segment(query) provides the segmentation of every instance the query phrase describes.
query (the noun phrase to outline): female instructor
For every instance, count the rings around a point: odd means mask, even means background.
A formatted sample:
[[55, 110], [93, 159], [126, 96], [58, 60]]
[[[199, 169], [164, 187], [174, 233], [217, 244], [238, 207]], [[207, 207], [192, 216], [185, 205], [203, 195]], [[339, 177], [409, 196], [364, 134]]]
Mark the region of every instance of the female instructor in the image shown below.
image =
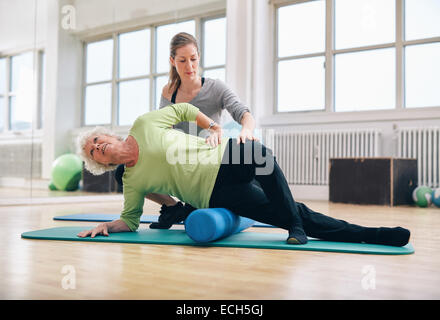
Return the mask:
[[[208, 129], [220, 129], [213, 132], [209, 130], [204, 130], [193, 123], [183, 122], [176, 124], [174, 128], [183, 132], [205, 138], [207, 142], [214, 147], [219, 143], [219, 137], [216, 132], [221, 132], [221, 119], [225, 108], [237, 123], [241, 124], [242, 128], [237, 138], [237, 144], [244, 143], [248, 140], [259, 140], [254, 137], [255, 121], [248, 108], [242, 104], [236, 94], [220, 80], [202, 77], [199, 74], [200, 53], [197, 41], [193, 36], [187, 33], [182, 32], [175, 35], [170, 41], [170, 68], [168, 84], [163, 87], [160, 103], [160, 108], [177, 103], [190, 103], [198, 108], [204, 114], [213, 120]], [[150, 224], [150, 228], [169, 228], [172, 224], [184, 220], [195, 208], [177, 201], [168, 195], [162, 194], [149, 194], [145, 197], [161, 205], [159, 222]], [[122, 175], [125, 167], [121, 164], [116, 171], [115, 177], [119, 184], [122, 185]]]

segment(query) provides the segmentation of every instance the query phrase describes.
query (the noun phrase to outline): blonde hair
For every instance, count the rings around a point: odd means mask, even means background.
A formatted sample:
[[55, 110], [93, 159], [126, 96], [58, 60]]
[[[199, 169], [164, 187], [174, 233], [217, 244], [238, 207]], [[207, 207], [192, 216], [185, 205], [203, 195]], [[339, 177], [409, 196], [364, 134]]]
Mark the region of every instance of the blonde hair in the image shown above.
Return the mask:
[[[170, 57], [175, 58], [177, 49], [185, 46], [189, 44], [193, 44], [196, 47], [198, 55], [200, 56], [198, 43], [195, 37], [190, 34], [183, 32], [177, 34], [171, 39], [170, 46]], [[181, 82], [180, 76], [179, 76], [175, 67], [171, 63], [170, 66], [169, 79], [168, 84], [169, 92], [173, 92], [180, 86]]]
[[83, 132], [79, 134], [76, 140], [77, 148], [77, 153], [81, 158], [84, 162], [85, 169], [94, 175], [100, 175], [108, 171], [116, 170], [117, 165], [106, 165], [99, 163], [92, 159], [86, 153], [84, 148], [87, 142], [92, 136], [103, 135], [114, 137], [122, 141], [123, 139], [122, 137], [114, 133], [108, 129], [104, 127], [99, 127], [99, 126], [90, 130]]

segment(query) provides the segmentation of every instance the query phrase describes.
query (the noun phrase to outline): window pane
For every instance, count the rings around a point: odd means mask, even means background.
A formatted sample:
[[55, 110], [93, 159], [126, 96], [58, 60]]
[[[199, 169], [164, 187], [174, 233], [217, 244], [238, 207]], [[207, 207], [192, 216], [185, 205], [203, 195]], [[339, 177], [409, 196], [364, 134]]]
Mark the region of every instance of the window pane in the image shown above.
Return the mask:
[[395, 0], [336, 0], [335, 5], [335, 45], [336, 49], [340, 49], [395, 42]]
[[4, 58], [2, 59], [0, 59], [0, 94], [4, 94], [6, 90], [6, 59]]
[[158, 27], [157, 26], [156, 54], [156, 72], [160, 73], [169, 71], [170, 43], [171, 40], [174, 35], [180, 32], [186, 32], [194, 36], [195, 36], [195, 20], [191, 20], [175, 24], [170, 24]]
[[325, 80], [324, 57], [312, 57], [314, 58], [298, 59], [278, 62], [278, 112], [289, 111], [318, 110], [324, 109], [325, 101]]
[[278, 9], [278, 56], [281, 57], [321, 52], [325, 51], [325, 1], [311, 1], [311, 2], [296, 4], [282, 7]]
[[27, 130], [31, 129], [32, 119], [32, 110], [28, 103], [26, 103], [30, 100], [26, 97], [20, 96], [14, 97], [16, 96], [12, 96], [8, 99], [10, 99], [10, 112], [11, 130], [17, 131], [22, 130]]
[[92, 85], [86, 87], [85, 98], [85, 125], [106, 124], [111, 124], [111, 83], [104, 83], [106, 84]]
[[374, 50], [353, 53], [339, 54], [335, 56], [335, 111], [357, 111], [381, 109], [391, 109], [395, 107], [395, 48]]
[[225, 82], [225, 68], [219, 68], [215, 69], [206, 70], [203, 72], [203, 76], [208, 78], [215, 79], [219, 79]]
[[405, 73], [406, 107], [415, 107], [440, 106], [440, 43], [435, 43], [431, 44], [425, 44], [421, 45], [407, 46], [405, 50], [405, 58], [406, 68]]
[[405, 39], [410, 40], [440, 36], [440, 0], [405, 0], [405, 24], [406, 22], [405, 31]]
[[112, 78], [113, 52], [113, 39], [109, 39], [103, 41], [95, 42], [87, 44], [87, 57], [86, 80], [87, 83], [109, 80]]
[[162, 76], [156, 77], [155, 82], [155, 102], [154, 107], [155, 109], [159, 109], [160, 108], [160, 104], [163, 88], [167, 83], [169, 78], [168, 75], [164, 75], [166, 76]]
[[4, 117], [5, 113], [5, 98], [0, 96], [0, 132], [4, 131], [5, 127], [5, 121]]
[[119, 36], [119, 77], [121, 78], [139, 76], [148, 74], [150, 71], [150, 29], [121, 34]]
[[11, 91], [14, 92], [15, 96], [10, 98], [10, 120], [11, 130], [27, 130], [31, 129], [33, 111], [36, 105], [34, 93], [34, 80], [33, 57], [33, 52], [30, 52], [12, 57], [11, 62]]
[[150, 109], [148, 108], [149, 102], [149, 79], [140, 79], [142, 80], [126, 81], [119, 83], [119, 125], [132, 125], [136, 118], [145, 113]]
[[[15, 92], [19, 90], [24, 91], [22, 90], [32, 90], [33, 70], [33, 52], [28, 52], [15, 56], [13, 56], [11, 60], [11, 84], [10, 91]], [[29, 91], [27, 92], [33, 92]]]
[[204, 67], [223, 65], [226, 63], [226, 18], [220, 18], [218, 19], [209, 20], [204, 23], [204, 42], [203, 51]]

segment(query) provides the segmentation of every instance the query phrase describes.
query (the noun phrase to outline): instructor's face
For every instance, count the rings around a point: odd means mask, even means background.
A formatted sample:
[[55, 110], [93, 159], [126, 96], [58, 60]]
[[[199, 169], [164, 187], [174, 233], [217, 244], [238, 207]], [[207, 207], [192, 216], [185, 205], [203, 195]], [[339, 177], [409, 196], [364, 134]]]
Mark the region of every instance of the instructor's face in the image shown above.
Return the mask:
[[193, 44], [189, 44], [176, 50], [176, 55], [174, 59], [170, 56], [170, 61], [172, 65], [176, 68], [177, 72], [182, 80], [187, 79], [195, 79], [197, 76], [200, 58], [196, 48]]

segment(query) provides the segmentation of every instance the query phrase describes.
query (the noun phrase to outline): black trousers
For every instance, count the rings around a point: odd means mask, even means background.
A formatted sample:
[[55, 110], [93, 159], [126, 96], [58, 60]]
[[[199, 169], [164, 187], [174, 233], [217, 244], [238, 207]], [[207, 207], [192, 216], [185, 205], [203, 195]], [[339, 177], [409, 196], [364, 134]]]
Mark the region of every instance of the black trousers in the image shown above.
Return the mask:
[[254, 220], [288, 230], [294, 227], [302, 227], [307, 236], [330, 241], [361, 242], [368, 241], [369, 235], [374, 234], [376, 228], [368, 228], [353, 224], [327, 216], [312, 210], [302, 203], [296, 202], [293, 197], [284, 175], [270, 149], [255, 141], [248, 141], [238, 144], [236, 139], [230, 139], [222, 161], [209, 203], [211, 208], [224, 207], [241, 216], [250, 218]]

